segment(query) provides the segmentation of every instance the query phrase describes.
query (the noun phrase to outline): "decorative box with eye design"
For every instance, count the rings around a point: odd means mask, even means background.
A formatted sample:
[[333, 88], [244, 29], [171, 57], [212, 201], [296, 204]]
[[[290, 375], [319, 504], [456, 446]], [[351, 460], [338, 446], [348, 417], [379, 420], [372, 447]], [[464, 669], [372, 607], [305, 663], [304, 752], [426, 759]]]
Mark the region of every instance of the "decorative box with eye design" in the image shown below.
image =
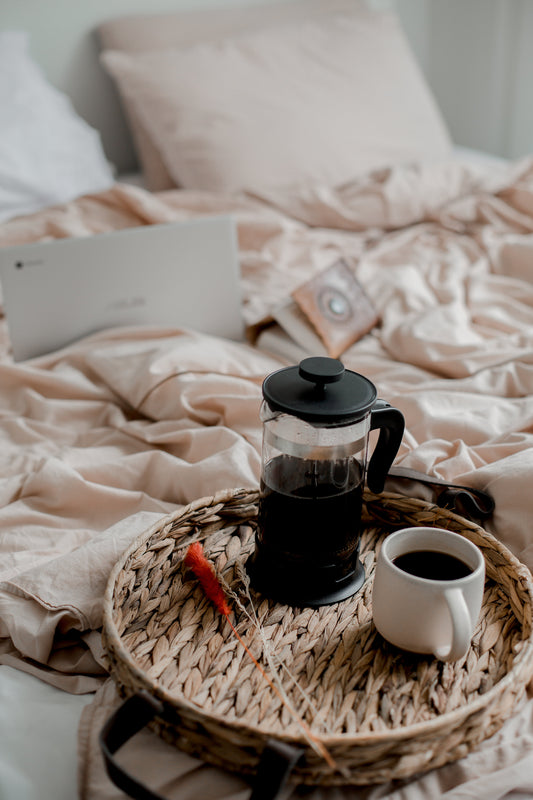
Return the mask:
[[329, 356], [335, 358], [339, 357], [347, 348], [371, 330], [379, 321], [379, 317], [369, 297], [345, 261], [341, 259], [328, 268], [297, 288], [292, 294], [293, 299], [309, 320], [319, 335]]

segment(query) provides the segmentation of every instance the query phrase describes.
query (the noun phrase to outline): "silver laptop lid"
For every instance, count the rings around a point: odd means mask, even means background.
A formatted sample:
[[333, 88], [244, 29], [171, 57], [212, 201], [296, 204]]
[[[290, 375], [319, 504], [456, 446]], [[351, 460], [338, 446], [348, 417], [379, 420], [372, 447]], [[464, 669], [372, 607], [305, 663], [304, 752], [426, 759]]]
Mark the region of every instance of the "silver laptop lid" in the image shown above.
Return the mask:
[[145, 324], [186, 328], [241, 341], [244, 330], [239, 266], [234, 221], [228, 215], [126, 229], [82, 238], [72, 238], [0, 248], [0, 279], [8, 328], [15, 360], [23, 360], [53, 351], [96, 331], [116, 326]]

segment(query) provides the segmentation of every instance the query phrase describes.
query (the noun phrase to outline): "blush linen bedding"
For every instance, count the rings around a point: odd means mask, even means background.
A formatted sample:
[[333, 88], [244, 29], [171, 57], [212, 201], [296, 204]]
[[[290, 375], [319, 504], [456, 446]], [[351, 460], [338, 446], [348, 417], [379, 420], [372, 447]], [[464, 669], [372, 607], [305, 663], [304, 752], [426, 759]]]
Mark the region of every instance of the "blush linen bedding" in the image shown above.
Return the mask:
[[[104, 589], [112, 566], [132, 541], [158, 519], [183, 504], [225, 488], [259, 485], [261, 437], [259, 417], [262, 378], [288, 362], [253, 345], [253, 332], [294, 288], [342, 257], [353, 270], [379, 312], [381, 324], [342, 354], [344, 365], [371, 378], [382, 396], [403, 412], [407, 429], [395, 464], [490, 492], [496, 512], [482, 524], [532, 569], [533, 396], [533, 161], [526, 160], [498, 167], [451, 162], [380, 170], [333, 190], [320, 185], [257, 196], [176, 189], [156, 194], [125, 184], [5, 223], [0, 229], [0, 245], [68, 236], [87, 236], [109, 230], [222, 213], [235, 215], [250, 343], [235, 343], [187, 330], [133, 327], [102, 331], [57, 352], [20, 364], [11, 360], [6, 320], [2, 320], [0, 370], [0, 663], [26, 671], [68, 693], [96, 693], [83, 710], [78, 733], [80, 796], [88, 800], [123, 797], [107, 778], [98, 749], [97, 735], [118, 701], [103, 663], [100, 633]], [[526, 696], [516, 715], [493, 737], [466, 758], [401, 786], [304, 790], [309, 798], [496, 798], [533, 796], [533, 701]], [[170, 798], [245, 798], [250, 793], [245, 782], [176, 751], [144, 731], [130, 743], [124, 756], [151, 788]], [[302, 796], [297, 788], [286, 787], [283, 798]]]

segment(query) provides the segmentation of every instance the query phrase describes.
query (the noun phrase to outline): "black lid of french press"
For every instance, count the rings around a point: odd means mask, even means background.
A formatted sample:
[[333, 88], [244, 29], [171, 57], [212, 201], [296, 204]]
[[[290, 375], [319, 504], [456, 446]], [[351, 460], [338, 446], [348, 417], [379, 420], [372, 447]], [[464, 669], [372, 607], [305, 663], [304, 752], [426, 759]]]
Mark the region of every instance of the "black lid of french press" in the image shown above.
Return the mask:
[[273, 410], [284, 412], [310, 422], [318, 422], [326, 424], [347, 424], [363, 418], [371, 409], [377, 399], [377, 391], [373, 383], [363, 376], [345, 368], [339, 360], [326, 357], [318, 356], [304, 359], [296, 366], [283, 368], [269, 375], [263, 383], [263, 396]]

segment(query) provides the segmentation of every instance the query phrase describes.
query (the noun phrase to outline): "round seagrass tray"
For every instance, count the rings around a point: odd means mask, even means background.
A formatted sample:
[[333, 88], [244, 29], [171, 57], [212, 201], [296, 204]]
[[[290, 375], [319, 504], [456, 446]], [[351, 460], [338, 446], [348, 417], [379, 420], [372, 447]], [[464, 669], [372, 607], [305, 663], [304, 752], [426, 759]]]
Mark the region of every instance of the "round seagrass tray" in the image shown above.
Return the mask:
[[[144, 690], [156, 698], [164, 712], [149, 724], [164, 740], [210, 763], [244, 774], [254, 775], [267, 741], [273, 740], [299, 746], [304, 753], [291, 774], [293, 782], [324, 785], [371, 784], [406, 778], [463, 757], [497, 731], [518, 705], [533, 674], [532, 600], [533, 586], [530, 572], [487, 531], [455, 514], [422, 501], [393, 494], [365, 494], [361, 555], [367, 577], [364, 586], [353, 598], [317, 609], [288, 607], [262, 597], [248, 587], [244, 563], [253, 550], [258, 494], [256, 490], [234, 489], [203, 498], [165, 518], [136, 540], [112, 570], [105, 596], [103, 638], [111, 674], [124, 698]], [[469, 652], [459, 662], [447, 663], [398, 650], [381, 639], [372, 622], [371, 595], [375, 561], [382, 539], [394, 529], [416, 525], [444, 527], [460, 533], [482, 548], [487, 574], [483, 607]], [[205, 553], [228, 590], [234, 624], [249, 648], [281, 690], [276, 691], [256, 667], [224, 617], [205, 596], [195, 576], [182, 563], [192, 541], [202, 541]]]

